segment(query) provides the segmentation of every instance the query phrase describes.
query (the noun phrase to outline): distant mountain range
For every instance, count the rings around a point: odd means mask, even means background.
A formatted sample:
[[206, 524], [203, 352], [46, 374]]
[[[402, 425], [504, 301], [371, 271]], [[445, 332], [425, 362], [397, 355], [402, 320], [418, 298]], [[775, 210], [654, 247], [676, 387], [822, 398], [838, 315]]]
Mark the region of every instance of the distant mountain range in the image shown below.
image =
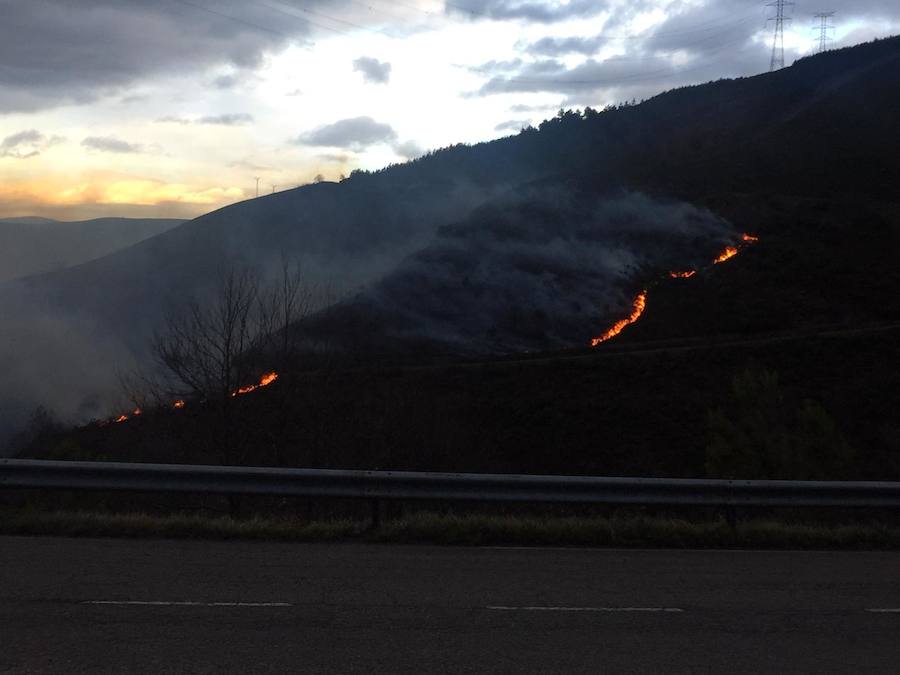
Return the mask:
[[57, 271], [99, 258], [166, 231], [184, 222], [176, 219], [148, 219], [104, 218], [84, 221], [66, 222], [36, 217], [0, 218], [0, 282], [31, 275]]
[[765, 229], [776, 198], [895, 201], [900, 180], [900, 109], [900, 37], [806, 58], [779, 72], [673, 90], [638, 104], [581, 113], [569, 111], [517, 135], [473, 146], [455, 146], [374, 173], [358, 172], [340, 183], [320, 183], [231, 205], [84, 264], [0, 285], [0, 314], [8, 341], [0, 352], [0, 389], [13, 392], [0, 410], [0, 417], [42, 401], [71, 416], [101, 414], [115, 385], [115, 368], [142, 354], [165, 309], [189, 297], [204, 297], [217, 270], [237, 261], [268, 270], [282, 257], [299, 261], [311, 282], [328, 284], [344, 299], [321, 316], [318, 328], [346, 334], [368, 326], [380, 341], [424, 340], [459, 353], [469, 350], [494, 353], [584, 345], [593, 332], [623, 315], [641, 285], [678, 262], [693, 263], [746, 230]]

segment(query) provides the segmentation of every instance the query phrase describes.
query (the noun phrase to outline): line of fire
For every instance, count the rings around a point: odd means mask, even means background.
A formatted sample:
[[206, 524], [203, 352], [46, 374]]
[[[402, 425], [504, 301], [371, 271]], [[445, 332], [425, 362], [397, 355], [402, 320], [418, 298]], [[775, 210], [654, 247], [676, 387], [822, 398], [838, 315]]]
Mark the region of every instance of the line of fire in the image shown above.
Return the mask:
[[[600, 335], [591, 339], [591, 346], [595, 347], [617, 336], [628, 326], [636, 322], [644, 312], [647, 300], [648, 289], [643, 289], [634, 299], [629, 316], [618, 321]], [[743, 247], [758, 242], [759, 237], [744, 233], [741, 239], [742, 244], [726, 246], [713, 260], [713, 264], [720, 264], [736, 256]], [[278, 379], [278, 373], [273, 370], [262, 375], [258, 383], [241, 387], [232, 392], [230, 396], [235, 397], [247, 394], [269, 385]], [[123, 414], [109, 421], [115, 423], [122, 423], [142, 414], [142, 408], [136, 408], [129, 414]], [[668, 274], [670, 278], [689, 278], [695, 276], [698, 271], [694, 269], [680, 271], [673, 271]], [[183, 399], [178, 399], [172, 403], [173, 409], [184, 409], [188, 403]]]
[[[241, 387], [232, 392], [230, 396], [235, 397], [247, 394], [271, 384], [278, 379], [279, 375], [273, 370], [262, 375], [258, 383]], [[113, 423], [122, 423], [134, 417], [140, 416], [143, 411], [138, 407], [133, 410], [130, 414], [123, 414], [114, 419], [110, 420]], [[172, 409], [181, 409], [185, 408], [187, 404], [184, 399], [178, 399], [172, 403]]]
[[[634, 298], [631, 311], [628, 317], [618, 321], [606, 331], [600, 335], [591, 339], [591, 346], [595, 347], [619, 335], [627, 326], [636, 322], [644, 312], [646, 305], [648, 289], [644, 289]], [[737, 245], [728, 245], [713, 259], [712, 264], [720, 264], [736, 256], [744, 247], [754, 244], [759, 241], [759, 236], [744, 233], [741, 237], [741, 243]], [[679, 271], [670, 271], [668, 277], [673, 278], [689, 278], [695, 276], [698, 271], [694, 269]]]

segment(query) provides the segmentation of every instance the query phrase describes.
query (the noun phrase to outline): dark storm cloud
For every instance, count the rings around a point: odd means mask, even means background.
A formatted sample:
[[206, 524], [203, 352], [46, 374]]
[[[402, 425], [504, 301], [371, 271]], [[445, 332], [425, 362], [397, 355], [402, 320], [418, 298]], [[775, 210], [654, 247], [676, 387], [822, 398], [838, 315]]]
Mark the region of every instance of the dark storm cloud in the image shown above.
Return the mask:
[[591, 0], [572, 0], [566, 3], [530, 2], [518, 2], [514, 0], [458, 0], [453, 3], [445, 3], [445, 12], [474, 19], [483, 18], [497, 20], [520, 19], [536, 23], [552, 23], [572, 19], [592, 17], [606, 11], [608, 3]]
[[82, 140], [81, 145], [86, 148], [101, 152], [117, 153], [121, 154], [136, 153], [142, 152], [142, 145], [134, 144], [112, 137], [88, 137]]
[[389, 124], [377, 122], [373, 118], [365, 116], [343, 119], [328, 125], [322, 126], [302, 134], [295, 140], [296, 144], [302, 145], [344, 148], [357, 151], [378, 143], [395, 141], [397, 137], [395, 130]]
[[258, 66], [265, 52], [278, 49], [308, 33], [308, 22], [289, 20], [258, 3], [224, 0], [215, 4], [148, 0], [47, 0], [19, 2], [0, 0], [0, 113], [38, 110], [70, 103], [85, 103], [156, 74], [180, 75], [226, 63], [241, 70]]
[[59, 136], [48, 137], [36, 130], [32, 129], [11, 134], [0, 141], [0, 158], [5, 157], [20, 159], [27, 159], [38, 155], [45, 149], [63, 141]]
[[367, 82], [384, 84], [388, 82], [389, 80], [392, 67], [390, 63], [381, 61], [377, 59], [368, 57], [360, 57], [353, 61], [353, 70], [357, 72], [361, 72], [365, 81]]

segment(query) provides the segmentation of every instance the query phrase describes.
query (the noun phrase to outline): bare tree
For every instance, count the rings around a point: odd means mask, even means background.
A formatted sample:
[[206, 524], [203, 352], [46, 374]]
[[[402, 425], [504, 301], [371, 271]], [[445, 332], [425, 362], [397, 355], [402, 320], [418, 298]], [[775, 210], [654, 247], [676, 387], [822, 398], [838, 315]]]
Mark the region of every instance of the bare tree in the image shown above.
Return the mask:
[[232, 268], [219, 275], [212, 298], [206, 303], [192, 298], [184, 307], [170, 308], [165, 316], [163, 329], [154, 336], [152, 344], [153, 355], [166, 374], [175, 394], [184, 394], [207, 400], [229, 399], [234, 391], [248, 382], [250, 365], [243, 355], [259, 338], [259, 319], [256, 315], [259, 296], [258, 278], [247, 269]]
[[303, 275], [300, 266], [282, 257], [278, 274], [274, 282], [260, 286], [257, 294], [258, 320], [258, 338], [255, 348], [264, 353], [275, 368], [284, 369], [295, 367], [300, 359], [301, 343], [300, 334], [296, 329], [296, 325], [326, 303], [327, 295], [322, 289], [309, 284]]
[[218, 276], [212, 293], [203, 301], [193, 298], [180, 307], [170, 308], [152, 342], [152, 352], [160, 374], [155, 378], [144, 378], [144, 388], [158, 404], [170, 404], [174, 401], [186, 399], [204, 402], [208, 409], [217, 413], [216, 427], [208, 436], [221, 460], [226, 463], [241, 463], [246, 457], [246, 441], [257, 425], [246, 424], [238, 417], [236, 395], [259, 383], [261, 375], [274, 370], [279, 375], [286, 369], [295, 368], [301, 358], [298, 333], [293, 326], [319, 307], [317, 294], [305, 281], [298, 266], [283, 259], [276, 280], [265, 283], [258, 272], [244, 267], [231, 267]]

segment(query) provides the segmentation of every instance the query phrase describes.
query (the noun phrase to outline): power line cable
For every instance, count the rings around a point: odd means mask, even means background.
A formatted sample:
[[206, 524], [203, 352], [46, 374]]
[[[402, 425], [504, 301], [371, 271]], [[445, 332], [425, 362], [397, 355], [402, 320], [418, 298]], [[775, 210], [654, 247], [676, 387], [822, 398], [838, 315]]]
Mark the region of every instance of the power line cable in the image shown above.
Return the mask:
[[[315, 15], [337, 23], [343, 24], [363, 31], [382, 34], [393, 39], [398, 39], [396, 35], [391, 34], [386, 31], [336, 17], [314, 10], [300, 6], [295, 2], [289, 2], [288, 7], [297, 11]], [[286, 10], [275, 6], [265, 0], [256, 0], [269, 8], [287, 15], [306, 20], [311, 21]], [[315, 22], [314, 24], [335, 32], [342, 33], [339, 29], [324, 26]], [[352, 35], [354, 34], [343, 30], [344, 35]]]
[[187, 0], [171, 0], [173, 1], [208, 13], [252, 28], [290, 39], [294, 39], [296, 36], [291, 35], [282, 31], [240, 18], [211, 8], [204, 5]]
[[[538, 78], [493, 76], [490, 81], [541, 85], [545, 84], [570, 85], [600, 85], [625, 83], [655, 78], [659, 75], [669, 73], [673, 75], [699, 70], [707, 64], [698, 64], [697, 66], [673, 71], [670, 67], [637, 73], [629, 76], [623, 75], [615, 78], [597, 79]], [[173, 0], [180, 3], [225, 19], [246, 25], [253, 28], [291, 39], [296, 37], [285, 32], [270, 28], [208, 7], [188, 0]], [[311, 25], [343, 35], [353, 35], [352, 33], [322, 24], [275, 6], [266, 0], [254, 0], [270, 9], [305, 22]], [[385, 32], [348, 21], [317, 12], [322, 17], [360, 29], [383, 34], [396, 39], [396, 37]], [[679, 46], [681, 48], [688, 48], [710, 41], [719, 35], [711, 35]], [[629, 59], [625, 57], [613, 57], [599, 63], [614, 60], [618, 62], [644, 60], [641, 58]], [[750, 14], [726, 27], [735, 28], [748, 22]], [[721, 47], [710, 51], [709, 54], [717, 53], [737, 43], [727, 43]], [[470, 68], [471, 72], [490, 74], [488, 68]], [[656, 35], [687, 33], [674, 31]], [[618, 37], [637, 38], [644, 36], [620, 36]], [[311, 12], [303, 7], [298, 11]]]
[[[500, 84], [511, 83], [542, 85], [574, 85], [578, 86], [593, 85], [601, 86], [606, 85], [626, 84], [654, 79], [658, 76], [668, 74], [674, 76], [698, 71], [710, 66], [705, 62], [676, 70], [671, 67], [661, 68], [655, 70], [638, 72], [630, 75], [620, 75], [613, 78], [595, 79], [571, 79], [555, 77], [547, 78], [505, 77], [497, 75], [488, 82], [496, 81]], [[738, 43], [726, 43], [716, 49], [710, 51], [709, 54], [716, 54], [731, 48]]]

